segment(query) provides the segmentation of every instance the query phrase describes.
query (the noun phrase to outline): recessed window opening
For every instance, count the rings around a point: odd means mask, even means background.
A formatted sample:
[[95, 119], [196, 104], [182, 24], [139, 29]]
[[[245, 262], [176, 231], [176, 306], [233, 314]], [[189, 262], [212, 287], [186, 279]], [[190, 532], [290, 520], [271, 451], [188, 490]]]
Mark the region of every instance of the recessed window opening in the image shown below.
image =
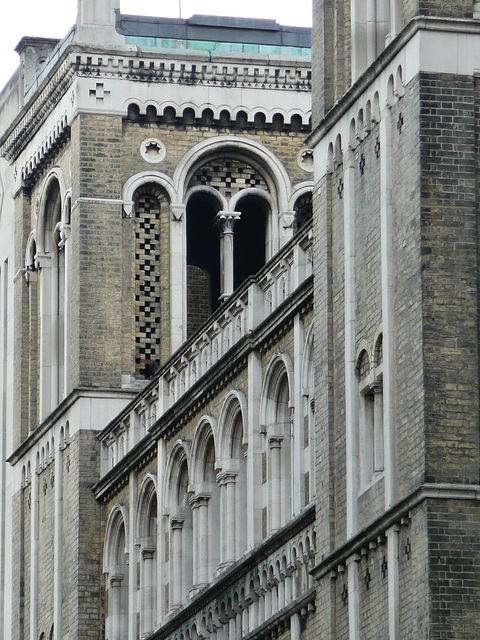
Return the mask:
[[187, 221], [187, 335], [189, 336], [197, 330], [219, 306], [220, 290], [220, 243], [218, 230], [214, 227], [214, 218], [220, 209], [219, 201], [207, 193], [199, 193], [192, 196], [188, 202], [186, 211]]
[[307, 192], [300, 196], [296, 201], [294, 207], [295, 213], [295, 217], [296, 229], [298, 230], [305, 226], [312, 218], [312, 192]]
[[266, 247], [266, 226], [268, 218], [268, 204], [263, 198], [256, 196], [248, 196], [239, 200], [236, 210], [242, 213], [235, 225], [234, 236], [234, 288], [239, 287], [247, 278], [260, 270], [265, 265]]

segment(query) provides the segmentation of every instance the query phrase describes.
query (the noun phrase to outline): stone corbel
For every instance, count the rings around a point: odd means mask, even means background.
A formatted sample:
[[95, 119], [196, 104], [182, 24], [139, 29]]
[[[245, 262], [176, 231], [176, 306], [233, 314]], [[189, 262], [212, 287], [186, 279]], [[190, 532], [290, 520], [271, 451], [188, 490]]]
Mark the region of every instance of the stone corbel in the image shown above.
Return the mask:
[[51, 257], [52, 257], [50, 253], [37, 253], [35, 257], [35, 269], [37, 269], [48, 268], [51, 264]]
[[291, 229], [293, 226], [295, 218], [295, 212], [294, 210], [288, 211], [288, 210], [280, 213], [280, 218], [282, 226], [285, 229]]
[[71, 225], [66, 223], [61, 225], [60, 230], [60, 240], [58, 244], [58, 249], [63, 249], [65, 246], [66, 241], [70, 238], [71, 229]]
[[174, 204], [173, 203], [170, 205], [171, 219], [172, 221], [177, 222], [181, 222], [183, 219], [185, 211], [185, 205], [183, 204], [178, 204], [180, 203]]
[[132, 218], [133, 216], [133, 205], [134, 205], [133, 201], [128, 201], [123, 203], [123, 209], [124, 217]]

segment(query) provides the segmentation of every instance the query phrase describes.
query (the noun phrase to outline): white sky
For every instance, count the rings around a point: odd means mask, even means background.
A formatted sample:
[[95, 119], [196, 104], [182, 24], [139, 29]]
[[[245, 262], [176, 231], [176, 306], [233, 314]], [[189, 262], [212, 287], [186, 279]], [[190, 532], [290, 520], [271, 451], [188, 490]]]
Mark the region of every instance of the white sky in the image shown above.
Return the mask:
[[[19, 59], [14, 49], [23, 36], [33, 36], [62, 38], [76, 21], [77, 0], [1, 0], [0, 17], [0, 90], [18, 66]], [[276, 19], [280, 24], [299, 26], [311, 26], [311, 0], [243, 0], [232, 2], [217, 0], [181, 0], [182, 18], [187, 18], [194, 14], [205, 14], [229, 16]], [[163, 2], [156, 0], [121, 0], [121, 13], [130, 14], [172, 17], [179, 17], [179, 9], [178, 0]]]

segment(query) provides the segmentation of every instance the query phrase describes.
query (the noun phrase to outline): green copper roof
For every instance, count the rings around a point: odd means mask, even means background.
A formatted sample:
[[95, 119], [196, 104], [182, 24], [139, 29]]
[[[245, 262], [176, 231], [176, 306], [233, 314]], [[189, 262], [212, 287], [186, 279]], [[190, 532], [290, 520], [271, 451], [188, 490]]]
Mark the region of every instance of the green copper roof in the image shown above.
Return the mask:
[[157, 48], [183, 50], [192, 50], [211, 51], [233, 53], [246, 53], [250, 54], [254, 53], [268, 55], [311, 56], [311, 49], [302, 47], [243, 43], [225, 42], [219, 42], [203, 40], [190, 40], [171, 38], [159, 38], [135, 36], [126, 36], [127, 43], [143, 48]]

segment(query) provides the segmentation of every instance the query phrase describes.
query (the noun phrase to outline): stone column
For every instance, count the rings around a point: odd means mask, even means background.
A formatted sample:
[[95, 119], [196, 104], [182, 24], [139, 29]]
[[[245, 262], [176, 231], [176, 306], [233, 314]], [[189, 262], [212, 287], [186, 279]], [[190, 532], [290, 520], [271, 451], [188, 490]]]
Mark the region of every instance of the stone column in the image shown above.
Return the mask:
[[237, 547], [236, 542], [238, 534], [237, 528], [239, 523], [236, 522], [236, 478], [238, 474], [235, 472], [225, 472], [219, 476], [219, 483], [221, 495], [220, 499], [222, 510], [222, 555], [221, 560], [223, 566], [231, 564], [237, 559]]
[[52, 311], [51, 307], [52, 287], [52, 261], [50, 254], [37, 254], [37, 260], [40, 270], [40, 379], [39, 420], [42, 421], [52, 409], [52, 396], [55, 392], [52, 388], [52, 363], [55, 359], [55, 345], [56, 341], [53, 337], [52, 326]]
[[63, 619], [62, 612], [62, 589], [63, 581], [62, 577], [63, 553], [63, 451], [60, 445], [55, 452], [55, 473], [54, 477], [55, 511], [54, 538], [54, 640], [60, 640], [63, 638], [62, 629], [62, 623]]
[[208, 530], [208, 504], [210, 496], [204, 495], [197, 495], [192, 498], [190, 502], [193, 512], [193, 516], [194, 554], [194, 587], [198, 587], [206, 584], [209, 580], [208, 570], [209, 564], [209, 560], [208, 551], [209, 547]]
[[111, 622], [110, 626], [111, 630], [111, 636], [112, 640], [121, 640], [122, 636], [122, 584], [123, 576], [112, 576], [110, 579], [110, 600], [111, 606], [110, 608]]
[[60, 232], [60, 237], [59, 250], [63, 250], [64, 254], [64, 279], [63, 286], [64, 290], [63, 301], [63, 383], [61, 382], [63, 393], [62, 399], [70, 392], [70, 324], [69, 320], [70, 302], [69, 298], [70, 294], [70, 288], [69, 284], [70, 278], [70, 256], [71, 250], [69, 241], [71, 228], [70, 224], [62, 224]]
[[234, 235], [233, 231], [235, 223], [241, 216], [241, 212], [231, 212], [221, 211], [214, 217], [214, 225], [218, 228], [220, 236], [220, 300], [223, 301], [233, 293], [234, 287]]
[[143, 588], [143, 600], [141, 613], [143, 617], [142, 626], [142, 634], [149, 633], [153, 630], [154, 621], [154, 604], [155, 600], [154, 595], [154, 581], [155, 561], [154, 563], [155, 552], [155, 548], [142, 548], [143, 570], [143, 577], [144, 581]]
[[282, 497], [281, 458], [281, 445], [283, 438], [279, 436], [272, 436], [269, 438], [270, 458], [270, 488], [271, 502], [270, 525], [270, 533], [281, 528], [281, 501]]
[[345, 375], [345, 410], [346, 432], [346, 533], [348, 538], [354, 535], [357, 531], [358, 511], [358, 496], [359, 469], [357, 397], [358, 393], [358, 385], [355, 373], [356, 345], [356, 308], [357, 304], [356, 287], [356, 248], [355, 225], [355, 175], [353, 150], [349, 147], [344, 154], [344, 189], [343, 198], [344, 220], [344, 267], [345, 289], [345, 353], [344, 357]]
[[181, 606], [184, 596], [183, 592], [182, 559], [182, 534], [184, 523], [184, 518], [172, 518], [170, 521], [171, 534], [170, 543], [170, 560], [171, 564], [170, 579], [170, 609], [174, 609]]
[[171, 353], [181, 346], [186, 337], [186, 316], [187, 312], [186, 293], [186, 246], [185, 237], [186, 235], [185, 204], [170, 204], [171, 217], [170, 228], [170, 293], [170, 330], [171, 336], [170, 341]]
[[31, 502], [31, 565], [30, 588], [30, 640], [37, 640], [38, 608], [38, 582], [39, 550], [38, 548], [39, 542], [39, 469], [37, 464], [37, 468], [32, 471]]

